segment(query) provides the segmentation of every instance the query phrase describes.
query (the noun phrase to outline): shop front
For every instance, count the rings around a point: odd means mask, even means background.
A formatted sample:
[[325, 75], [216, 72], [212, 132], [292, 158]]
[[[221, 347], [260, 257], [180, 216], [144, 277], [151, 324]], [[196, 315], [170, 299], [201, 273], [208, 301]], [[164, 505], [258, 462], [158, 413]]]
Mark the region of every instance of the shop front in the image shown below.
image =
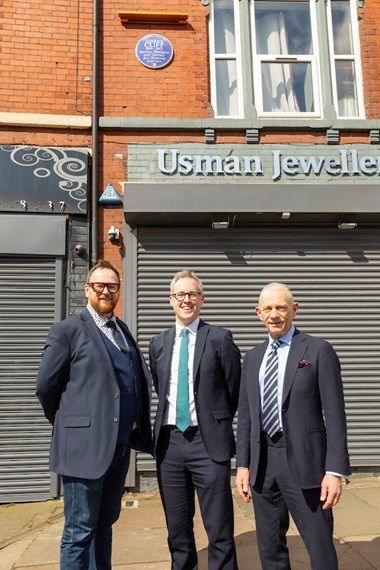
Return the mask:
[[[380, 154], [373, 145], [204, 145], [196, 144], [162, 145], [129, 145], [128, 182], [124, 182], [124, 213], [126, 224], [126, 314], [135, 315], [131, 323], [141, 346], [147, 351], [150, 338], [174, 322], [168, 300], [170, 279], [182, 267], [194, 269], [204, 281], [206, 300], [202, 316], [211, 323], [230, 328], [242, 354], [265, 338], [265, 331], [254, 312], [260, 290], [268, 281], [283, 281], [291, 288], [300, 308], [295, 325], [305, 331], [331, 341], [341, 358], [347, 411], [350, 455], [353, 469], [359, 472], [377, 471], [380, 467], [380, 430], [378, 419], [380, 412], [380, 330], [378, 325], [380, 314], [380, 193], [378, 187], [380, 172]], [[137, 456], [137, 469], [142, 479], [155, 471], [152, 457]], [[132, 303], [131, 291], [137, 291], [137, 305]]]
[[88, 150], [78, 149], [2, 145], [0, 149], [1, 198], [0, 205], [0, 503], [19, 502], [43, 500], [59, 496], [59, 477], [49, 472], [49, 452], [52, 427], [45, 418], [35, 393], [35, 385], [38, 367], [48, 331], [52, 323], [78, 311], [83, 305], [83, 284], [87, 272], [89, 234], [87, 207]]

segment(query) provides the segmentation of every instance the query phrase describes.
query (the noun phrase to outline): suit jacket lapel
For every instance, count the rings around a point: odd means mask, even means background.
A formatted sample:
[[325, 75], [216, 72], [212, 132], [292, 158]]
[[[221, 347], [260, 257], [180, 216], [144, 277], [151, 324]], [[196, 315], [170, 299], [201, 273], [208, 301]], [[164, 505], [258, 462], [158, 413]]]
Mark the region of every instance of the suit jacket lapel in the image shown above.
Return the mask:
[[122, 330], [126, 337], [128, 341], [136, 345], [136, 348], [138, 348], [136, 343], [129, 330], [128, 326], [122, 321], [117, 317], [116, 316], [116, 320], [118, 324]]
[[199, 384], [199, 380], [198, 371], [203, 353], [205, 348], [206, 340], [210, 330], [208, 325], [204, 321], [200, 320], [197, 332], [196, 339], [195, 349], [194, 353], [193, 370], [194, 387]]
[[118, 324], [121, 328], [126, 337], [127, 341], [133, 344], [133, 345], [137, 350], [139, 354], [143, 372], [145, 378], [150, 380], [150, 374], [143, 354], [140, 348], [135, 340], [132, 335], [127, 325], [121, 320], [117, 317], [116, 318]]
[[285, 372], [283, 391], [282, 402], [286, 402], [285, 401], [289, 393], [295, 377], [298, 367], [299, 362], [302, 358], [307, 347], [307, 337], [298, 330], [296, 329], [292, 340], [287, 361]]

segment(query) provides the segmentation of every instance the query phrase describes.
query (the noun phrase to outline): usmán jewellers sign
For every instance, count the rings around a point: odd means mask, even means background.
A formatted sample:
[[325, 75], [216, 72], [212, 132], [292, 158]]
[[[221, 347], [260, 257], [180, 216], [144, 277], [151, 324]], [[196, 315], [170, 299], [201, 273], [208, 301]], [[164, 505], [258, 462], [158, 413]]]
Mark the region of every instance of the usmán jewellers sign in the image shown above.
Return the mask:
[[166, 176], [178, 175], [191, 177], [192, 175], [215, 176], [254, 176], [277, 181], [286, 177], [303, 179], [311, 177], [323, 178], [352, 177], [371, 177], [380, 176], [380, 154], [371, 154], [376, 150], [365, 145], [365, 149], [349, 148], [332, 149], [323, 145], [318, 149], [313, 145], [313, 154], [302, 154], [302, 150], [297, 146], [297, 153], [289, 154], [288, 149], [269, 149], [264, 151], [262, 146], [260, 154], [234, 154], [232, 149], [227, 155], [195, 153], [194, 154], [184, 153], [177, 149], [157, 149], [157, 163], [159, 171]]

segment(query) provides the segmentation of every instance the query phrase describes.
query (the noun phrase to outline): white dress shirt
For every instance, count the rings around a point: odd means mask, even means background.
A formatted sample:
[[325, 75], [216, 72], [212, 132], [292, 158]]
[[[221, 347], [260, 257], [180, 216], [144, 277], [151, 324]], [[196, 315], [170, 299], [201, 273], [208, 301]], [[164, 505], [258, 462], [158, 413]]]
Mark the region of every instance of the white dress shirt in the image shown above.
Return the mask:
[[199, 317], [186, 327], [181, 326], [177, 322], [175, 325], [176, 330], [172, 356], [171, 369], [168, 392], [166, 396], [167, 403], [165, 413], [163, 420], [163, 425], [176, 425], [176, 404], [178, 381], [179, 354], [183, 328], [187, 328], [189, 332], [188, 337], [188, 360], [189, 382], [189, 400], [190, 422], [190, 426], [197, 426], [197, 418], [195, 406], [194, 395], [193, 369], [194, 355], [197, 331], [199, 324], [200, 318]]

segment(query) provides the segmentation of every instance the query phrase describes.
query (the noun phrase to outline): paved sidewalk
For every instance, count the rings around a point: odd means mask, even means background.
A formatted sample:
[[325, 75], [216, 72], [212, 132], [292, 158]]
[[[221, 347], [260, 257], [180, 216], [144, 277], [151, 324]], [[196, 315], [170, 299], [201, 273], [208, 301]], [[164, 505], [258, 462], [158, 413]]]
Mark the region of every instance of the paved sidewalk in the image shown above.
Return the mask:
[[[59, 545], [63, 522], [62, 501], [48, 501], [40, 503], [0, 505], [0, 570], [59, 570]], [[354, 477], [345, 487], [340, 503], [335, 509], [335, 541], [340, 563], [339, 570], [380, 570], [380, 477]], [[114, 527], [113, 568], [117, 570], [170, 570], [170, 558], [167, 547], [165, 522], [158, 493], [128, 494], [124, 496], [121, 517]], [[246, 505], [235, 495], [235, 533], [239, 564], [239, 570], [260, 570], [260, 565], [257, 550], [255, 527], [251, 505]], [[305, 570], [310, 567], [307, 554], [294, 524], [291, 524], [288, 540], [292, 562], [292, 570]], [[207, 570], [207, 540], [198, 511], [195, 520], [196, 537], [199, 554], [199, 570]]]

